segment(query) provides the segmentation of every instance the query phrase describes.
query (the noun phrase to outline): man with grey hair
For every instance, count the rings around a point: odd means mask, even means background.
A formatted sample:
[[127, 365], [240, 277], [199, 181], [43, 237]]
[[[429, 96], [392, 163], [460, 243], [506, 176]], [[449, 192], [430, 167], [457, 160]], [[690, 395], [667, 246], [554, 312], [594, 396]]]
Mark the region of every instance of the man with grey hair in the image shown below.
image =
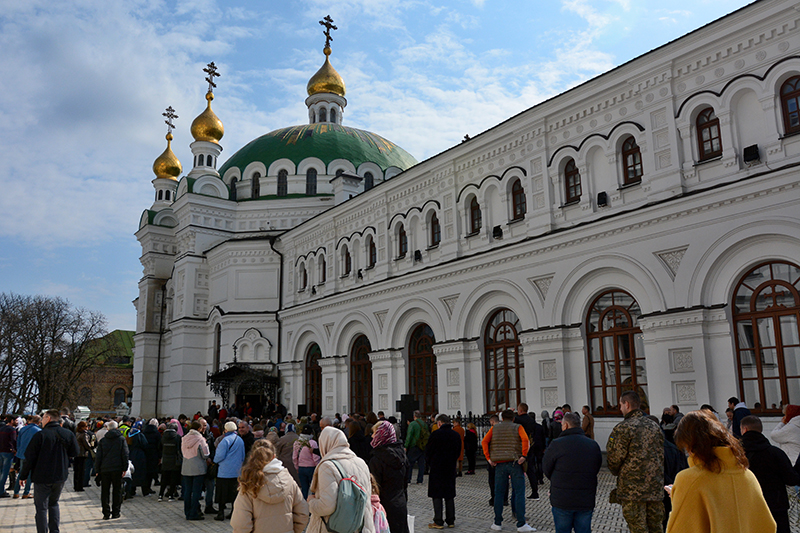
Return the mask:
[[[433, 499], [434, 516], [433, 521], [428, 527], [434, 529], [443, 529], [446, 521], [448, 527], [453, 527], [455, 520], [455, 510], [454, 499], [456, 495], [456, 465], [461, 452], [461, 436], [452, 428], [450, 417], [445, 414], [439, 414], [435, 419], [438, 429], [430, 434], [425, 450], [425, 460], [430, 466], [430, 471], [428, 487], [428, 496]], [[442, 517], [443, 502], [446, 509], [444, 521]]]
[[550, 499], [556, 532], [569, 532], [573, 530], [577, 533], [590, 533], [597, 486], [597, 476], [602, 463], [602, 455], [599, 445], [585, 435], [581, 425], [581, 417], [576, 413], [571, 412], [564, 415], [561, 423], [562, 431], [559, 437], [553, 440], [545, 453], [543, 460], [543, 472], [551, 480]]
[[[96, 476], [99, 480], [101, 485], [101, 503], [103, 515], [103, 519], [120, 518], [122, 499], [122, 475], [128, 469], [129, 451], [126, 441], [119, 429], [116, 421], [111, 420], [104, 425], [108, 431], [103, 439], [98, 443], [96, 452], [95, 463]], [[112, 501], [109, 505], [109, 495], [113, 488]]]

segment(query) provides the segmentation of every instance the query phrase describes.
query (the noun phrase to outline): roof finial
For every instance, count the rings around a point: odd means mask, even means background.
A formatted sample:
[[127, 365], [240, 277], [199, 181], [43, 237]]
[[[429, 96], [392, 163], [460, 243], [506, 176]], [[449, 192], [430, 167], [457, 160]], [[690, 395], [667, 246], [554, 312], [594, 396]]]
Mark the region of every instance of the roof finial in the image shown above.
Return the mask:
[[166, 118], [165, 122], [168, 126], [168, 134], [171, 134], [174, 128], [173, 120], [179, 118], [172, 106], [170, 106], [166, 110], [166, 112], [161, 114]]
[[330, 33], [331, 29], [335, 30], [339, 29], [333, 24], [332, 18], [328, 15], [321, 21], [318, 22], [322, 25], [327, 29], [322, 33], [326, 36], [325, 48], [330, 48], [330, 44], [333, 39]]
[[213, 93], [213, 89], [216, 85], [213, 78], [221, 76], [217, 71], [217, 67], [213, 61], [206, 66], [208, 67], [202, 70], [209, 75], [204, 79], [209, 83], [208, 93]]

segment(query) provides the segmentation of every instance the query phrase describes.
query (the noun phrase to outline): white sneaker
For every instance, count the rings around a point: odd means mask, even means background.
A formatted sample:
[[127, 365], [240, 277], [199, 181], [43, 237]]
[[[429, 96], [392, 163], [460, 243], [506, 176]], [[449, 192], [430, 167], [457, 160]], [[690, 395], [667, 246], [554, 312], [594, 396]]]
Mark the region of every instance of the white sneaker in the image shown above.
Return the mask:
[[502, 530], [502, 526], [493, 523], [491, 526], [491, 530], [497, 531], [501, 531]]
[[517, 532], [520, 533], [526, 533], [538, 531], [536, 530], [537, 529], [532, 527], [527, 523], [522, 526], [517, 528]]

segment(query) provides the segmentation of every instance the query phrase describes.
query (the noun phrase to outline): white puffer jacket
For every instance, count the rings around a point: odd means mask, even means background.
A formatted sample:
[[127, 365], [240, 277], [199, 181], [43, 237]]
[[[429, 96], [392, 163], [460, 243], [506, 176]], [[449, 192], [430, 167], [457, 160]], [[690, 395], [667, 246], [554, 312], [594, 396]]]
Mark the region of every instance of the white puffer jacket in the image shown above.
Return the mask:
[[311, 515], [306, 533], [327, 533], [327, 529], [323, 519], [327, 520], [330, 515], [336, 510], [336, 503], [339, 483], [341, 478], [335, 465], [330, 462], [331, 458], [337, 460], [348, 475], [355, 477], [367, 493], [367, 504], [364, 510], [364, 524], [361, 533], [375, 533], [372, 508], [369, 503], [371, 496], [371, 482], [369, 469], [365, 462], [354, 454], [350, 449], [344, 432], [330, 426], [323, 429], [320, 435], [319, 444], [322, 459], [316, 468], [310, 490], [313, 494], [309, 496], [308, 504]]
[[780, 448], [786, 453], [793, 465], [800, 455], [800, 416], [795, 416], [785, 425], [782, 421], [771, 433], [772, 440], [779, 444]]

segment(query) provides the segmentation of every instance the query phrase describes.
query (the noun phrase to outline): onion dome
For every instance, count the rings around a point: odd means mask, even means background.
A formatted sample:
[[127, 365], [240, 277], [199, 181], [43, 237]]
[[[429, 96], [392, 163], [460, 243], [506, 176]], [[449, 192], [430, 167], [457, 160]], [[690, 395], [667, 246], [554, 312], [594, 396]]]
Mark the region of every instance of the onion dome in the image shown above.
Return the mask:
[[345, 84], [341, 76], [334, 68], [329, 61], [329, 57], [331, 53], [331, 48], [327, 46], [322, 50], [326, 57], [324, 64], [310, 79], [307, 86], [307, 91], [309, 96], [320, 93], [330, 93], [345, 97]]
[[171, 142], [173, 138], [173, 134], [169, 133], [166, 135], [167, 145], [165, 150], [155, 161], [153, 165], [153, 171], [157, 178], [176, 180], [182, 171], [182, 165], [171, 149]]
[[196, 141], [205, 141], [218, 144], [224, 134], [224, 128], [221, 121], [211, 109], [211, 102], [214, 98], [213, 92], [209, 91], [206, 95], [206, 99], [208, 103], [207, 108], [198, 116], [194, 120], [191, 126], [191, 133]]

